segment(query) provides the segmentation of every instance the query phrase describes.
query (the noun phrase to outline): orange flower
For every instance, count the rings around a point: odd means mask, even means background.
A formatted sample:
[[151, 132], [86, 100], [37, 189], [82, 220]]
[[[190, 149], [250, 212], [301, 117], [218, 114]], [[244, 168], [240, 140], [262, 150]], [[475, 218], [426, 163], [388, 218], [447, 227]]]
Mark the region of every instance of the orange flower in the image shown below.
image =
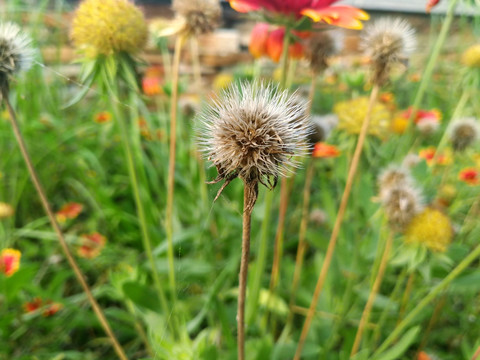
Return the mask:
[[83, 209], [83, 205], [79, 203], [71, 202], [66, 204], [56, 213], [56, 217], [58, 222], [62, 223], [66, 222], [67, 219], [75, 219], [81, 213]]
[[451, 164], [452, 160], [450, 154], [448, 153], [436, 154], [436, 148], [434, 147], [427, 147], [429, 148], [421, 149], [419, 152], [419, 156], [424, 159], [425, 159], [427, 163], [429, 166], [434, 164], [439, 165], [446, 165]]
[[480, 185], [480, 175], [478, 170], [472, 167], [468, 168], [466, 168], [460, 171], [458, 176], [460, 180], [470, 185]]
[[[415, 114], [414, 118], [414, 122], [417, 124], [423, 120], [434, 120], [440, 122], [441, 118], [442, 120], [442, 115], [440, 111], [436, 109], [428, 110], [426, 110], [418, 109]], [[404, 118], [409, 119], [411, 116], [413, 111], [414, 111], [412, 107], [411, 107], [406, 110], [401, 113], [401, 114]]]
[[432, 360], [432, 359], [426, 352], [422, 351], [421, 350], [418, 354], [417, 360]]
[[[253, 28], [251, 35], [249, 50], [255, 58], [259, 58], [263, 56], [267, 56], [275, 62], [279, 62], [283, 51], [283, 46], [285, 34], [285, 28], [281, 27], [272, 30], [268, 24], [260, 23]], [[304, 53], [304, 48], [302, 44], [298, 42], [295, 42], [289, 46], [289, 56], [294, 59], [299, 59], [303, 57]], [[309, 37], [309, 32], [298, 33], [298, 32], [294, 34], [300, 37]]]
[[44, 310], [42, 314], [44, 317], [48, 317], [52, 316], [57, 313], [57, 312], [63, 308], [63, 304], [55, 302], [53, 302], [49, 300], [50, 301], [47, 301], [48, 306]]
[[1, 250], [0, 257], [0, 272], [3, 272], [8, 278], [18, 271], [20, 264], [21, 252], [17, 250], [9, 248]]
[[100, 124], [106, 123], [112, 120], [112, 116], [108, 111], [104, 111], [96, 114], [94, 118], [94, 121]]
[[385, 103], [383, 104], [388, 104], [394, 102], [395, 98], [393, 93], [389, 92], [383, 92], [385, 93], [380, 94], [379, 98], [380, 102]]
[[421, 75], [417, 73], [414, 73], [410, 75], [409, 78], [410, 81], [416, 83], [420, 81], [421, 79]]
[[315, 144], [312, 156], [316, 158], [325, 158], [338, 157], [340, 154], [340, 152], [336, 146], [324, 143], [325, 142], [319, 142]]
[[98, 256], [104, 247], [106, 242], [106, 238], [102, 235], [97, 232], [90, 234], [86, 234], [82, 235], [83, 243], [78, 249], [78, 256], [90, 259]]
[[150, 96], [159, 95], [164, 93], [163, 89], [161, 85], [161, 77], [150, 76], [148, 77], [144, 77], [142, 80], [142, 88], [145, 95]]
[[43, 302], [41, 298], [37, 297], [30, 302], [27, 302], [23, 304], [24, 311], [27, 313], [29, 313], [37, 310], [41, 307]]

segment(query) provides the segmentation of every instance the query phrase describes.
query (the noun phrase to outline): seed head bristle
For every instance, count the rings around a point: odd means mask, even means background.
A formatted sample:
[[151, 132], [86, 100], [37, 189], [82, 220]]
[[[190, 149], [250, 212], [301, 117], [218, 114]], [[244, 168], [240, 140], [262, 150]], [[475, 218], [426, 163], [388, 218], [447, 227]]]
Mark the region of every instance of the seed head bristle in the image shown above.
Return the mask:
[[397, 186], [385, 189], [384, 193], [381, 200], [390, 226], [394, 231], [403, 232], [409, 224], [413, 218], [423, 210], [424, 206], [421, 192], [416, 188], [412, 186]]
[[23, 32], [19, 26], [14, 23], [8, 22], [0, 24], [0, 87], [8, 87], [9, 78], [16, 73], [27, 70], [31, 66], [33, 59], [34, 51], [31, 45], [31, 38]]
[[199, 35], [209, 33], [219, 26], [221, 18], [221, 7], [218, 0], [173, 0], [173, 10], [179, 15], [185, 19], [185, 30], [190, 34]]
[[450, 138], [452, 142], [453, 148], [457, 151], [461, 151], [465, 149], [471, 145], [479, 139], [480, 130], [480, 126], [478, 121], [474, 118], [464, 118], [453, 121], [450, 127]]
[[390, 18], [386, 17], [378, 20], [371, 24], [366, 26], [362, 39], [362, 47], [367, 55], [371, 58], [372, 66], [372, 83], [382, 85], [388, 80], [389, 71], [391, 66], [396, 63], [406, 63], [416, 47], [416, 42], [415, 31], [407, 21], [399, 18]]
[[320, 73], [325, 70], [328, 66], [328, 59], [332, 56], [337, 52], [337, 48], [336, 43], [334, 39], [330, 33], [326, 31], [322, 31], [316, 33], [310, 37], [306, 44], [305, 51], [305, 55], [310, 64], [310, 67], [314, 73]]
[[326, 115], [316, 115], [311, 117], [312, 127], [312, 132], [309, 137], [309, 141], [312, 146], [318, 142], [322, 142], [326, 140], [330, 134], [333, 129], [338, 125], [338, 116], [334, 114], [330, 114]]
[[200, 148], [208, 159], [217, 167], [218, 175], [216, 182], [225, 180], [226, 184], [238, 176], [246, 183], [259, 182], [271, 188], [275, 185], [276, 179], [281, 176], [286, 176], [299, 166], [298, 158], [307, 155], [309, 151], [307, 138], [311, 131], [311, 124], [307, 117], [306, 104], [300, 97], [281, 90], [275, 85], [254, 82], [250, 83], [244, 82], [239, 85], [233, 84], [216, 100], [197, 117], [197, 135]]

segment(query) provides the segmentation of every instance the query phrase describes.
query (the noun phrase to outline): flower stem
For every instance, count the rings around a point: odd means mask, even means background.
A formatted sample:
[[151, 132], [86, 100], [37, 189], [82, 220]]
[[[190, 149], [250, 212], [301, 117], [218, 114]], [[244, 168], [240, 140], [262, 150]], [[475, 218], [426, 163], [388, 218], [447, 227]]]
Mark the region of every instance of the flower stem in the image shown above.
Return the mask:
[[480, 356], [480, 346], [479, 346], [472, 357], [471, 360], [477, 360]]
[[423, 309], [456, 278], [474, 261], [480, 256], [480, 244], [475, 249], [456, 266], [440, 283], [431, 290], [429, 294], [424, 297], [405, 318], [405, 319], [401, 321], [391, 333], [389, 337], [384, 341], [373, 355], [373, 359], [380, 359], [379, 357], [398, 337]]
[[393, 234], [390, 232], [388, 236], [378, 270], [377, 274], [370, 293], [366, 304], [359, 324], [354, 342], [350, 356], [351, 359], [357, 352], [360, 346], [365, 325], [369, 320], [371, 310], [375, 299], [381, 284], [387, 265], [390, 252], [393, 242]]
[[294, 360], [299, 360], [312, 322], [315, 311], [332, 259], [338, 237], [346, 210], [353, 183], [357, 170], [370, 123], [372, 110], [378, 95], [379, 89], [379, 85], [374, 85], [371, 93], [366, 116], [363, 123], [349, 170], [345, 187], [329, 243], [326, 255], [317, 282], [307, 316], [304, 323], [297, 348], [295, 355]]
[[440, 315], [440, 313], [444, 306], [446, 302], [446, 295], [443, 295], [436, 305], [433, 312], [423, 336], [417, 351], [417, 354], [420, 353], [427, 344], [429, 336]]
[[172, 74], [172, 89], [170, 111], [170, 140], [169, 161], [167, 187], [166, 216], [165, 226], [167, 237], [167, 247], [169, 274], [169, 282], [173, 306], [175, 306], [176, 298], [176, 288], [174, 262], [173, 235], [173, 214], [174, 192], [175, 163], [176, 153], [176, 137], [178, 98], [178, 88], [179, 70], [181, 51], [185, 39], [185, 35], [179, 35], [176, 40]]
[[[153, 254], [152, 247], [152, 242], [150, 237], [144, 205], [141, 197], [137, 174], [135, 166], [134, 156], [125, 120], [122, 116], [118, 107], [119, 101], [113, 101], [113, 111], [118, 124], [126, 158], [128, 171], [133, 194], [142, 235], [142, 240], [144, 249], [151, 267], [152, 275], [156, 289], [158, 293], [165, 317], [169, 315], [170, 311], [162, 285]], [[112, 94], [111, 94], [114, 99], [119, 98], [117, 84], [113, 84], [111, 88]]]
[[241, 261], [239, 275], [239, 290], [238, 297], [237, 320], [237, 344], [238, 360], [245, 360], [245, 309], [246, 289], [248, 270], [249, 252], [250, 248], [251, 226], [251, 217], [253, 209], [252, 203], [256, 197], [255, 185], [250, 183], [245, 182], [244, 195], [243, 227], [242, 230], [242, 244]]
[[409, 276], [406, 285], [402, 298], [400, 307], [397, 321], [397, 325], [399, 324], [402, 319], [404, 313], [406, 309], [407, 304], [410, 298], [411, 291], [413, 287], [413, 285], [415, 278], [415, 272], [412, 272]]
[[438, 37], [435, 43], [431, 54], [427, 64], [423, 72], [422, 79], [418, 90], [412, 106], [413, 111], [411, 112], [409, 122], [409, 127], [422, 101], [434, 70], [441, 50], [445, 42], [454, 17], [456, 8], [460, 0], [451, 0], [447, 13]]
[[305, 237], [308, 224], [308, 213], [310, 202], [311, 188], [314, 172], [314, 162], [311, 158], [307, 168], [305, 183], [303, 193], [303, 203], [301, 219], [299, 231], [299, 238], [296, 257], [292, 286], [290, 294], [289, 307], [290, 310], [285, 327], [290, 328], [293, 320], [293, 314], [294, 316], [293, 308], [295, 301], [295, 297], [302, 269], [305, 251], [307, 247], [307, 243], [305, 241]]
[[58, 238], [63, 251], [76, 277], [83, 289], [100, 323], [111, 342], [118, 357], [123, 360], [128, 359], [123, 349], [117, 340], [101, 308], [95, 299], [85, 278], [76, 261], [72, 255], [69, 249], [66, 241], [48, 201], [46, 194], [36, 172], [19, 127], [15, 112], [9, 101], [7, 90], [3, 89], [1, 94], [9, 112], [11, 125], [19, 147], [33, 183], [40, 198], [42, 205], [53, 228]]

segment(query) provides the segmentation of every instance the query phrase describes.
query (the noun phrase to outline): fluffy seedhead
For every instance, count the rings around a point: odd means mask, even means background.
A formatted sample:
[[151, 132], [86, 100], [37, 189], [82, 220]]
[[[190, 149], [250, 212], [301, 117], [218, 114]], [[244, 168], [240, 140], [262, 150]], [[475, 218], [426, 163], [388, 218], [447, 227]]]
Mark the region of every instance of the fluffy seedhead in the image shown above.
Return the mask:
[[381, 199], [384, 210], [389, 222], [389, 224], [394, 231], [403, 232], [410, 223], [414, 217], [424, 209], [422, 192], [413, 186], [396, 186], [385, 189], [385, 190]]
[[299, 100], [299, 96], [292, 96], [286, 91], [281, 91], [277, 86], [254, 82], [250, 83], [245, 82], [239, 85], [232, 85], [216, 100], [197, 117], [197, 135], [200, 148], [206, 156], [217, 168], [218, 176], [214, 182], [226, 181], [217, 195], [217, 199], [225, 186], [235, 178], [239, 177], [248, 185], [261, 183], [269, 188], [274, 188], [278, 177], [287, 175], [299, 165], [298, 158], [307, 155], [310, 149], [307, 140], [311, 130], [311, 124], [306, 114], [306, 103]]
[[338, 116], [334, 114], [329, 114], [327, 115], [321, 115], [323, 116], [316, 115], [311, 117], [312, 127], [312, 131], [309, 137], [309, 141], [312, 146], [319, 142], [322, 142], [326, 140], [331, 132], [338, 124]]
[[426, 136], [430, 136], [434, 134], [439, 128], [440, 127], [440, 123], [438, 119], [432, 118], [427, 118], [420, 120], [416, 125], [418, 130], [422, 135]]
[[75, 13], [72, 26], [71, 37], [77, 49], [81, 51], [88, 57], [93, 58], [99, 55], [109, 55], [122, 52], [132, 55], [136, 54], [144, 48], [147, 42], [148, 36], [148, 28], [142, 12], [131, 2], [127, 0], [85, 0], [79, 6]]
[[318, 74], [325, 70], [328, 66], [328, 59], [332, 56], [338, 51], [335, 40], [329, 32], [325, 31], [321, 31], [316, 33], [310, 37], [306, 43], [305, 51], [305, 55], [309, 62], [310, 63], [310, 67], [314, 73]]
[[464, 118], [462, 119], [456, 120], [451, 124], [450, 131], [450, 138], [452, 142], [453, 148], [457, 151], [461, 151], [465, 149], [479, 139], [480, 130], [480, 126], [478, 122], [475, 118]]
[[185, 31], [190, 34], [199, 35], [212, 32], [219, 25], [221, 17], [221, 8], [218, 0], [173, 0], [173, 9], [178, 15], [185, 19]]
[[8, 83], [11, 76], [18, 72], [26, 70], [31, 66], [33, 59], [34, 51], [31, 45], [31, 38], [25, 34], [18, 25], [10, 22], [0, 23], [0, 86], [2, 90], [8, 90]]
[[395, 187], [404, 186], [411, 186], [414, 182], [412, 177], [409, 171], [405, 168], [400, 166], [395, 165], [391, 165], [382, 171], [378, 177], [378, 184], [380, 191]]
[[371, 58], [372, 68], [372, 83], [382, 85], [388, 80], [389, 71], [392, 65], [396, 63], [407, 63], [408, 59], [415, 49], [416, 43], [415, 31], [407, 21], [399, 18], [390, 18], [386, 17], [378, 20], [371, 24], [366, 26], [362, 39], [362, 47], [367, 55]]

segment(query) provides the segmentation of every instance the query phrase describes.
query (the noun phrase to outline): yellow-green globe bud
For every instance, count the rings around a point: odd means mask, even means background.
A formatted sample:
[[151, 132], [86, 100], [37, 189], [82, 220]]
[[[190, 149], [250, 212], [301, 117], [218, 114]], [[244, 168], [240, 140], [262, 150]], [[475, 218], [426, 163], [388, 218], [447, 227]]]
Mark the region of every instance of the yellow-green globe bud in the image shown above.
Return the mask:
[[124, 52], [133, 55], [138, 53], [145, 47], [148, 36], [148, 28], [143, 14], [134, 4], [127, 0], [85, 0], [79, 6], [75, 13], [71, 33], [71, 37], [75, 46], [88, 57], [92, 58], [102, 55], [111, 55], [117, 53]]
[[480, 44], [475, 45], [471, 46], [463, 53], [462, 58], [462, 63], [467, 66], [473, 68], [480, 68]]

